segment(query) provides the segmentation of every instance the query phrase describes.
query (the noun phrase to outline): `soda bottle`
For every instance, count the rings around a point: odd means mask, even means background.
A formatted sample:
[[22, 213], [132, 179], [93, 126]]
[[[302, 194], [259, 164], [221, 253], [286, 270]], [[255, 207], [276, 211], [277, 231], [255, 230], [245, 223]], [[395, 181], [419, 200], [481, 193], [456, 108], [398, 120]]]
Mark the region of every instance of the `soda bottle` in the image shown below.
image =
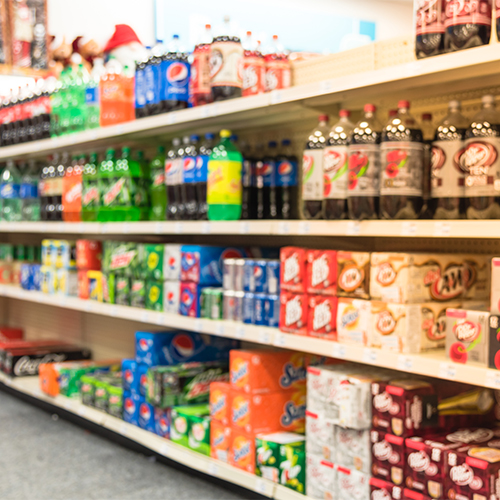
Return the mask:
[[500, 199], [499, 195], [500, 175], [500, 157], [498, 153], [500, 149], [500, 114], [496, 109], [494, 96], [485, 94], [482, 98], [482, 108], [475, 116], [465, 135], [465, 151], [459, 154], [458, 163], [465, 172], [465, 201], [466, 215], [468, 219], [495, 219], [500, 218]]
[[192, 54], [191, 73], [189, 87], [189, 98], [192, 106], [197, 106], [206, 104], [212, 102], [212, 94], [210, 84], [210, 62], [212, 37], [210, 24], [206, 24], [205, 29], [197, 43]]
[[348, 140], [355, 126], [349, 119], [350, 111], [342, 108], [339, 112], [340, 119], [331, 129], [328, 138], [327, 145], [324, 150], [323, 165], [324, 176], [323, 213], [323, 218], [328, 219], [344, 219], [347, 215], [347, 188], [348, 166]]
[[283, 46], [279, 43], [277, 35], [274, 35], [272, 43], [268, 53], [265, 55], [265, 69], [266, 91], [270, 91], [275, 90], [289, 88], [291, 84], [291, 70], [290, 63], [286, 54]]
[[349, 218], [357, 220], [370, 219], [377, 219], [379, 210], [380, 154], [381, 126], [376, 117], [376, 107], [372, 104], [365, 104], [364, 109], [364, 117], [358, 121], [348, 140], [348, 169], [347, 202]]
[[242, 96], [242, 81], [241, 68], [243, 53], [241, 42], [239, 37], [233, 34], [230, 26], [229, 17], [224, 17], [224, 27], [221, 34], [214, 37], [211, 48], [210, 69], [210, 77], [213, 100], [216, 101], [234, 98]]
[[160, 145], [157, 149], [157, 154], [151, 161], [149, 166], [150, 178], [150, 201], [151, 207], [149, 219], [151, 220], [158, 221], [165, 221], [167, 200], [166, 196], [165, 175], [165, 147]]
[[257, 172], [257, 175], [262, 176], [262, 189], [258, 190], [257, 195], [263, 197], [262, 201], [258, 199], [259, 204], [263, 201], [264, 209], [264, 219], [274, 219], [278, 218], [278, 210], [279, 212], [276, 183], [277, 171], [276, 165], [277, 151], [277, 141], [270, 141], [262, 163], [262, 168], [261, 172]]
[[409, 101], [399, 101], [398, 106], [398, 115], [390, 120], [383, 130], [381, 142], [381, 175], [380, 198], [380, 216], [384, 219], [414, 219], [419, 217], [423, 206], [423, 187], [424, 149], [422, 132], [418, 123], [409, 112]]
[[183, 137], [182, 143], [179, 146], [176, 156], [177, 158], [177, 165], [176, 176], [174, 185], [174, 189], [177, 193], [175, 197], [178, 201], [178, 216], [180, 220], [185, 220], [186, 210], [186, 200], [184, 196], [184, 191], [182, 186], [184, 177], [183, 169], [184, 161], [185, 148], [189, 143], [189, 137], [186, 142]]
[[281, 143], [281, 149], [276, 159], [276, 174], [277, 196], [279, 209], [278, 216], [279, 219], [298, 219], [298, 159], [294, 154], [292, 144], [290, 139], [283, 139]]
[[117, 178], [115, 171], [115, 150], [111, 148], [106, 150], [105, 158], [100, 162], [97, 173], [99, 196], [99, 201], [97, 217], [98, 221], [103, 222], [118, 220], [114, 211], [114, 207], [118, 205], [117, 201], [118, 195], [123, 188], [125, 181], [123, 177]]
[[20, 189], [20, 195], [22, 206], [22, 221], [36, 221], [40, 220], [40, 201], [38, 188], [39, 168], [35, 160], [30, 160], [22, 174]]
[[182, 158], [178, 157], [178, 152], [180, 148], [181, 142], [179, 138], [174, 138], [172, 141], [172, 146], [166, 155], [165, 168], [165, 180], [167, 192], [167, 211], [166, 215], [168, 220], [179, 220], [180, 216], [179, 207], [181, 203], [179, 185], [179, 177], [182, 176]]
[[22, 119], [23, 115], [22, 110], [22, 103], [21, 88], [19, 87], [13, 94], [11, 102], [13, 107], [13, 125], [12, 144], [18, 144], [24, 141], [24, 132], [22, 129]]
[[254, 154], [252, 161], [252, 182], [253, 200], [255, 205], [254, 214], [254, 219], [265, 219], [265, 208], [263, 190], [263, 178], [262, 174], [264, 170], [264, 165], [265, 149], [263, 144], [260, 143], [255, 145]]
[[148, 115], [146, 95], [146, 67], [148, 64], [148, 59], [140, 61], [136, 66], [135, 75], [135, 117], [140, 118], [144, 117]]
[[122, 91], [121, 78], [123, 69], [117, 59], [111, 56], [106, 66], [106, 71], [101, 78], [101, 83], [99, 88], [101, 105], [100, 126], [106, 126], [111, 125], [125, 121], [122, 112], [120, 104]]
[[2, 106], [3, 112], [2, 111], [3, 118], [0, 130], [1, 130], [1, 138], [2, 146], [7, 146], [11, 144], [12, 137], [13, 119], [13, 109], [11, 101], [12, 89], [11, 92], [3, 98], [2, 102]]
[[61, 157], [60, 162], [55, 167], [55, 174], [52, 187], [52, 201], [51, 206], [54, 206], [53, 216], [52, 220], [61, 221], [63, 220], [63, 204], [62, 200], [63, 186], [63, 180], [65, 176], [65, 172], [70, 163], [69, 154], [70, 153], [64, 152]]
[[190, 67], [188, 60], [188, 55], [180, 44], [179, 35], [173, 35], [173, 40], [167, 45], [167, 51], [163, 54], [160, 67], [162, 84], [161, 103], [162, 112], [166, 112], [179, 109], [183, 109], [188, 107], [189, 95]]
[[123, 117], [122, 121], [131, 121], [135, 119], [135, 107], [134, 82], [134, 69], [126, 65], [125, 64], [120, 81], [121, 89], [119, 106], [120, 104], [121, 116]]
[[102, 58], [95, 58], [93, 62], [93, 66], [86, 89], [85, 100], [87, 109], [86, 126], [87, 129], [93, 129], [100, 126], [100, 107], [99, 90], [100, 80], [105, 72], [104, 63]]
[[452, 0], [445, 0], [445, 52], [451, 52], [488, 44], [490, 39], [491, 32], [492, 12], [492, 0], [464, 0], [460, 1]]
[[43, 221], [51, 220], [52, 214], [55, 208], [52, 205], [52, 194], [53, 182], [55, 178], [55, 166], [59, 161], [59, 155], [57, 152], [53, 157], [49, 158], [48, 162], [41, 170], [39, 186], [40, 204], [40, 219]]
[[463, 150], [465, 134], [470, 122], [461, 113], [461, 105], [459, 101], [450, 101], [448, 115], [441, 121], [436, 129], [431, 151], [431, 170], [430, 174], [431, 184], [431, 197], [429, 204], [431, 217], [438, 219], [458, 219], [463, 217], [465, 213], [465, 173], [458, 160]]
[[253, 219], [254, 207], [255, 200], [253, 197], [254, 190], [253, 169], [250, 145], [247, 143], [242, 143], [241, 148], [241, 152], [243, 160], [242, 163], [242, 206], [241, 219], [246, 220]]
[[196, 188], [198, 204], [198, 220], [206, 220], [208, 216], [207, 193], [208, 162], [213, 149], [213, 143], [215, 137], [213, 133], [206, 133], [204, 142], [200, 146], [196, 160]]
[[320, 115], [318, 125], [310, 134], [303, 153], [302, 172], [302, 213], [304, 218], [309, 219], [320, 219], [322, 216], [322, 204], [324, 189], [323, 166], [323, 150], [326, 145], [329, 132], [328, 119], [328, 115]]
[[88, 71], [84, 68], [83, 64], [79, 64], [75, 73], [72, 88], [71, 86], [72, 96], [71, 123], [70, 127], [72, 132], [75, 132], [84, 130], [87, 123], [87, 113], [86, 94], [87, 88], [90, 78]]
[[62, 214], [64, 222], [73, 222], [81, 220], [82, 200], [82, 176], [85, 163], [85, 156], [74, 156], [71, 163], [66, 169], [63, 181], [63, 192], [62, 196], [63, 210]]
[[207, 204], [208, 202], [208, 220], [238, 220], [241, 216], [241, 209], [242, 193], [241, 182], [242, 156], [233, 143], [229, 139], [231, 134], [229, 130], [221, 130], [220, 134], [221, 140], [213, 149], [208, 165]]
[[197, 146], [198, 148], [199, 136], [197, 135], [193, 135], [190, 137], [184, 137], [183, 178], [182, 188], [183, 192], [183, 198], [185, 201], [185, 211], [186, 219], [191, 220], [196, 220], [198, 217], [198, 204], [196, 184], [196, 163], [198, 155]]
[[246, 96], [259, 94], [265, 91], [265, 62], [264, 57], [258, 48], [257, 42], [254, 42], [251, 31], [247, 31], [243, 46], [244, 51], [243, 56], [243, 66], [242, 95]]
[[100, 202], [98, 172], [98, 162], [96, 153], [90, 154], [88, 162], [86, 162], [83, 168], [82, 179], [82, 221], [87, 221], [92, 222], [97, 221], [97, 217]]
[[156, 44], [153, 48], [144, 69], [145, 91], [146, 104], [145, 105], [145, 114], [148, 116], [156, 115], [162, 112], [161, 102], [162, 86], [164, 84], [161, 69], [162, 57], [165, 51], [162, 41], [158, 40]]
[[436, 0], [432, 1], [426, 0], [418, 0], [414, 2], [416, 10], [415, 18], [416, 20], [416, 42], [415, 46], [417, 59], [423, 58], [440, 54], [444, 51], [444, 40], [445, 28], [444, 24], [445, 10], [445, 0]]
[[497, 39], [500, 40], [500, 8], [497, 0], [495, 8], [496, 25], [497, 35]]
[[21, 175], [13, 160], [9, 160], [1, 175], [0, 186], [1, 212], [1, 220], [10, 222], [21, 221], [22, 213], [22, 207], [20, 195], [20, 191]]
[[35, 114], [34, 95], [31, 89], [29, 84], [27, 84], [24, 89], [23, 102], [23, 117], [24, 139], [27, 143], [36, 139]]
[[431, 182], [431, 157], [432, 143], [434, 139], [435, 128], [432, 122], [432, 113], [423, 113], [421, 119], [421, 127], [423, 138], [424, 149], [423, 156], [423, 207], [420, 218], [425, 219], [432, 218], [430, 202]]

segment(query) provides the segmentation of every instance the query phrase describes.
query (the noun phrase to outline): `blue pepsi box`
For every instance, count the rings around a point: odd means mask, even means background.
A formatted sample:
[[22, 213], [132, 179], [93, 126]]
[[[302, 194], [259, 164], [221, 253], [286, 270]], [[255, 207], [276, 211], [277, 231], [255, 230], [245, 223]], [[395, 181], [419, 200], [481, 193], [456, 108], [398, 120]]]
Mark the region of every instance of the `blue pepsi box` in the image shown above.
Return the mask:
[[148, 389], [148, 385], [147, 374], [149, 368], [146, 364], [138, 363], [136, 372], [138, 392], [142, 397], [146, 398]]
[[180, 282], [179, 303], [179, 314], [184, 316], [195, 317], [200, 317], [201, 313], [201, 295], [203, 287], [193, 282]]
[[267, 269], [269, 261], [268, 259], [247, 259], [245, 262], [243, 272], [243, 290], [247, 292], [262, 293], [268, 293], [268, 271]]
[[280, 302], [279, 295], [274, 294], [272, 295], [267, 295], [264, 301], [265, 318], [265, 322], [266, 326], [275, 328], [279, 327], [280, 313]]
[[230, 339], [212, 336], [202, 337], [199, 333], [177, 332], [164, 332], [160, 333], [144, 332], [136, 332], [136, 361], [150, 366], [165, 365], [171, 365], [193, 361], [198, 361], [227, 360], [229, 357], [229, 351], [238, 347], [238, 342]]
[[138, 379], [136, 375], [137, 369], [137, 364], [135, 360], [131, 359], [123, 359], [121, 368], [122, 372], [122, 384], [124, 392], [138, 393], [138, 388], [137, 383]]
[[139, 413], [140, 399], [139, 395], [128, 392], [123, 392], [123, 419], [124, 421], [137, 426], [138, 424], [138, 417]]
[[155, 429], [155, 433], [160, 436], [166, 438], [170, 438], [170, 422], [171, 424], [170, 416], [170, 408], [164, 409], [154, 407]]
[[21, 265], [20, 274], [20, 284], [22, 289], [27, 290], [32, 290], [33, 288], [33, 283], [32, 264], [23, 264]]
[[31, 266], [32, 280], [32, 290], [39, 291], [41, 290], [41, 282], [42, 278], [41, 269], [41, 265], [39, 264], [32, 264]]
[[254, 309], [255, 307], [254, 302], [255, 298], [255, 294], [251, 292], [246, 292], [244, 293], [242, 309], [243, 310], [242, 317], [243, 322], [247, 324], [254, 324]]
[[155, 420], [154, 407], [149, 403], [141, 396], [139, 398], [138, 422], [138, 426], [143, 429], [151, 432], [155, 432]]
[[266, 294], [262, 293], [257, 293], [254, 297], [254, 322], [253, 324], [261, 326], [266, 326], [265, 303], [267, 298]]
[[267, 293], [272, 294], [279, 294], [280, 290], [280, 260], [270, 260], [267, 262], [266, 271]]

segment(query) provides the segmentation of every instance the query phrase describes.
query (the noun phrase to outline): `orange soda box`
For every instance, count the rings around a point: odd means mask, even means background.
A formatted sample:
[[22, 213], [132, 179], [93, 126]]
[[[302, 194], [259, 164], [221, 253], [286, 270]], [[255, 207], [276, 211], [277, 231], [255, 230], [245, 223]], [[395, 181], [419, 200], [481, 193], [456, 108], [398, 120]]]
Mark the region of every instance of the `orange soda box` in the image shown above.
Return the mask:
[[232, 429], [219, 421], [212, 419], [210, 428], [211, 440], [211, 457], [226, 463], [229, 461], [229, 451], [231, 444]]
[[229, 454], [229, 464], [251, 473], [255, 473], [255, 458], [256, 454], [255, 449], [255, 435], [246, 433], [245, 431], [237, 428], [232, 428], [230, 441]]
[[227, 382], [211, 382], [210, 387], [209, 405], [210, 407], [210, 416], [213, 422], [218, 421], [224, 425], [228, 424], [230, 416], [230, 407], [231, 385]]
[[230, 350], [230, 383], [235, 388], [250, 393], [267, 393], [304, 387], [306, 383], [306, 359], [303, 353], [284, 351], [257, 350]]
[[231, 427], [239, 428], [250, 434], [266, 433], [281, 430], [298, 433], [303, 433], [305, 429], [306, 391], [306, 387], [301, 387], [297, 389], [264, 394], [250, 394], [240, 390], [233, 389], [231, 400]]

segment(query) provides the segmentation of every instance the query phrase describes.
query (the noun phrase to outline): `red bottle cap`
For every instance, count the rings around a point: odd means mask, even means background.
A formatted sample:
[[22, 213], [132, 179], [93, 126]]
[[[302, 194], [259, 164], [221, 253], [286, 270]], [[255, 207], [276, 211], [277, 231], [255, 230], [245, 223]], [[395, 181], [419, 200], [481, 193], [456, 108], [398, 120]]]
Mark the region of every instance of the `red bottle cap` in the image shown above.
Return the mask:
[[323, 114], [319, 116], [319, 121], [324, 121], [328, 122], [329, 120], [329, 119], [328, 115], [324, 114]]
[[251, 36], [252, 34], [252, 32], [251, 31], [247, 31], [246, 34], [247, 36]]
[[432, 114], [430, 113], [426, 113], [422, 114], [422, 120], [429, 121], [433, 120], [432, 119]]
[[390, 109], [388, 114], [390, 118], [396, 116], [398, 114], [398, 110], [396, 109], [392, 109], [391, 111]]
[[339, 116], [342, 117], [349, 117], [351, 114], [349, 110], [345, 109], [341, 109], [339, 112]]
[[372, 112], [372, 113], [376, 111], [376, 106], [372, 104], [365, 104], [364, 109], [365, 112]]
[[410, 105], [409, 101], [405, 100], [402, 100], [398, 102], [398, 107], [399, 109], [404, 108], [410, 109]]

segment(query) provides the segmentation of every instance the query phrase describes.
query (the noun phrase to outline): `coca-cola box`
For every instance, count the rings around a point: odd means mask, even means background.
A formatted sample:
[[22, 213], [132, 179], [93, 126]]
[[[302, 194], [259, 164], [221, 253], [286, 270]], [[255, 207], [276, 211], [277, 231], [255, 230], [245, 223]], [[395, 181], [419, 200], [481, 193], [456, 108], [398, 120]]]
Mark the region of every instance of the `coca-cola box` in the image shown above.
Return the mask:
[[410, 380], [394, 380], [389, 382], [373, 382], [372, 387], [372, 424], [373, 428], [399, 436], [410, 437], [419, 433], [428, 428], [434, 428], [438, 426], [437, 396], [432, 385], [424, 381], [408, 379]]
[[372, 477], [370, 480], [370, 500], [403, 500], [403, 488], [392, 483], [378, 478]]
[[337, 292], [337, 252], [333, 250], [307, 250], [307, 276], [306, 289], [308, 294], [318, 294], [335, 296]]
[[369, 288], [370, 282], [370, 253], [366, 252], [355, 252], [337, 251], [337, 296], [366, 299], [370, 299], [370, 294]]
[[387, 433], [372, 429], [371, 433], [372, 459], [372, 476], [394, 483], [399, 486], [403, 486], [404, 478], [405, 454], [405, 442], [404, 438]]
[[331, 340], [337, 340], [337, 331], [336, 326], [338, 299], [338, 297], [318, 295], [309, 296], [308, 334], [311, 336]]
[[309, 305], [308, 296], [303, 294], [297, 294], [290, 292], [282, 291], [280, 295], [280, 301], [281, 305], [280, 310], [280, 330], [285, 332], [303, 335], [307, 335], [308, 323], [308, 315]]
[[306, 293], [306, 288], [307, 250], [303, 248], [293, 247], [282, 247], [280, 253], [280, 289], [296, 293]]

